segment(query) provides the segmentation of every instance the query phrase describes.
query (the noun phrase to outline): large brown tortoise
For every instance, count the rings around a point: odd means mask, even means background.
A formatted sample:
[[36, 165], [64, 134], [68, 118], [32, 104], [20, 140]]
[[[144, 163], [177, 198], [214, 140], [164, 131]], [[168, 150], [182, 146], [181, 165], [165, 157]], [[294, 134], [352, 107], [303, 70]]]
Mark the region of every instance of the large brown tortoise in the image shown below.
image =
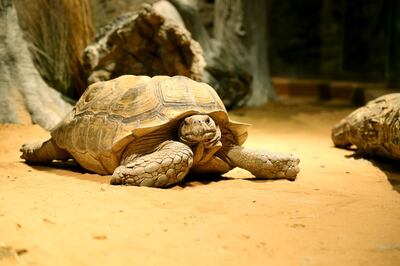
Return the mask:
[[356, 110], [338, 123], [332, 130], [332, 139], [336, 147], [344, 148], [348, 148], [355, 144], [358, 155], [367, 156], [373, 155], [392, 159], [396, 160], [400, 160], [400, 93], [392, 93], [380, 97], [367, 103], [366, 105]]
[[299, 159], [294, 156], [251, 149], [241, 146], [247, 138], [249, 125], [231, 121], [221, 100], [212, 87], [204, 83], [197, 82], [182, 76], [157, 76], [153, 77], [126, 75], [115, 79], [96, 83], [89, 86], [74, 108], [52, 132], [50, 140], [26, 144], [21, 147], [22, 158], [29, 162], [47, 163], [53, 160], [66, 160], [72, 158], [87, 170], [104, 175], [112, 174], [111, 184], [118, 184], [163, 187], [180, 182], [191, 171], [198, 173], [224, 173], [235, 167], [244, 168], [258, 177], [294, 179], [299, 171]]

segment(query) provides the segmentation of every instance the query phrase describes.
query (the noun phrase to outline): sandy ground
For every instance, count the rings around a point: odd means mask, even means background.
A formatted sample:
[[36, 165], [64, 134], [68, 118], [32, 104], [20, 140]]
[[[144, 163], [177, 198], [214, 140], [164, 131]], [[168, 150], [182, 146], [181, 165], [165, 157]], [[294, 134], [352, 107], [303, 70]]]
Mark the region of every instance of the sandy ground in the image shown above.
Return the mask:
[[234, 119], [254, 124], [245, 146], [297, 153], [301, 158], [301, 172], [296, 181], [279, 180], [273, 181], [255, 179], [246, 171], [235, 169], [221, 178], [190, 179], [183, 184], [167, 189], [109, 186], [109, 177], [87, 173], [75, 166], [51, 167], [26, 165], [19, 158], [18, 148], [25, 141], [49, 136], [46, 132], [37, 126], [4, 125], [0, 127], [0, 265], [253, 265], [400, 265], [400, 171], [392, 164], [351, 158], [352, 152], [333, 148], [330, 139], [330, 126], [350, 112], [350, 108], [339, 104], [301, 103], [292, 102], [284, 104], [274, 104], [261, 109], [236, 111], [231, 114]]

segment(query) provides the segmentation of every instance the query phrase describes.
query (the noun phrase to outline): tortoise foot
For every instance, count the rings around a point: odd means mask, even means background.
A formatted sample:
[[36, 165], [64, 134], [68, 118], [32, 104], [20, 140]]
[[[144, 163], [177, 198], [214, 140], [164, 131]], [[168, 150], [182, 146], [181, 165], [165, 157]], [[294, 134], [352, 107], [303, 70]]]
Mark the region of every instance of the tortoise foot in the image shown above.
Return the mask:
[[38, 157], [37, 159], [36, 153], [42, 146], [43, 145], [43, 141], [35, 141], [37, 142], [32, 142], [23, 144], [20, 149], [21, 154], [20, 158], [25, 160], [29, 162], [38, 162], [40, 161]]
[[57, 146], [53, 139], [50, 139], [46, 141], [39, 141], [23, 144], [20, 149], [22, 153], [20, 157], [28, 162], [41, 163], [45, 163], [50, 162], [53, 160], [68, 160], [72, 156], [65, 150]]
[[165, 187], [179, 182], [188, 174], [193, 162], [193, 153], [189, 147], [181, 143], [172, 141], [165, 142], [155, 152], [136, 158], [125, 165], [122, 165], [116, 168], [111, 179], [110, 183], [114, 185], [129, 185], [138, 186], [161, 187]]
[[294, 180], [299, 172], [299, 158], [293, 155], [274, 152], [268, 151], [257, 150], [243, 147], [239, 146], [234, 146], [228, 151], [227, 155], [230, 162], [234, 165], [245, 169], [249, 171], [257, 177], [266, 178], [285, 178], [290, 180]]
[[270, 178], [285, 178], [291, 180], [295, 180], [300, 170], [299, 165], [300, 159], [294, 155], [290, 155], [277, 153], [261, 153], [261, 157], [262, 165], [259, 169], [260, 169], [259, 175]]

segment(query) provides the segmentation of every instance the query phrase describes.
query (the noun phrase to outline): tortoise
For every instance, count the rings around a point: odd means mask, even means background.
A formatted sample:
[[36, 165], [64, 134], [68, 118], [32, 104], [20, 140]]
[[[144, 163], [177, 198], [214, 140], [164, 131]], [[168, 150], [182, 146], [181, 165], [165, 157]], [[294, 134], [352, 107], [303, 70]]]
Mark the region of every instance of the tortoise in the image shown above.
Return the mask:
[[163, 187], [178, 183], [191, 171], [197, 174], [223, 174], [235, 167], [244, 168], [258, 177], [294, 179], [299, 171], [299, 159], [292, 155], [255, 150], [241, 146], [248, 136], [248, 124], [231, 121], [223, 104], [213, 88], [207, 84], [195, 81], [183, 76], [156, 76], [152, 77], [144, 76], [125, 75], [111, 80], [98, 82], [89, 86], [70, 113], [53, 129], [49, 140], [24, 144], [21, 148], [21, 157], [28, 162], [47, 163], [53, 160], [67, 160], [73, 158], [85, 169], [103, 175], [112, 174], [111, 184]]
[[336, 125], [332, 128], [332, 139], [336, 147], [343, 148], [350, 148], [354, 144], [357, 148], [357, 155], [367, 157], [374, 156], [383, 157], [396, 160], [400, 160], [400, 93], [392, 93], [380, 97], [367, 103], [364, 107], [359, 108], [343, 119]]

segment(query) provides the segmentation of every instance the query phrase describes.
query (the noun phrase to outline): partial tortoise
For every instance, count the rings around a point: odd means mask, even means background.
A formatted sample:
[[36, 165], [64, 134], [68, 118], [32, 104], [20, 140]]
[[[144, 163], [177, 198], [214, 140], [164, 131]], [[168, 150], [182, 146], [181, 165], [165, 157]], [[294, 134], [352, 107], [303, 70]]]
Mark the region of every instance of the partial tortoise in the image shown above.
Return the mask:
[[96, 83], [89, 86], [74, 108], [52, 132], [50, 140], [26, 144], [21, 147], [22, 158], [29, 162], [47, 163], [53, 160], [66, 160], [72, 158], [87, 170], [103, 175], [112, 174], [111, 184], [118, 184], [163, 187], [178, 183], [191, 171], [198, 173], [213, 173], [222, 174], [236, 167], [244, 168], [258, 177], [294, 179], [299, 171], [299, 159], [294, 156], [250, 149], [241, 146], [247, 138], [249, 125], [231, 121], [221, 100], [212, 87], [204, 83], [197, 82], [182, 76], [157, 76], [153, 77], [126, 75], [115, 79]]
[[400, 93], [392, 93], [380, 97], [367, 103], [366, 105], [356, 110], [338, 123], [332, 130], [332, 139], [336, 147], [345, 148], [349, 148], [354, 144], [357, 149], [357, 154], [363, 156], [373, 156], [384, 157], [396, 160], [400, 160]]

